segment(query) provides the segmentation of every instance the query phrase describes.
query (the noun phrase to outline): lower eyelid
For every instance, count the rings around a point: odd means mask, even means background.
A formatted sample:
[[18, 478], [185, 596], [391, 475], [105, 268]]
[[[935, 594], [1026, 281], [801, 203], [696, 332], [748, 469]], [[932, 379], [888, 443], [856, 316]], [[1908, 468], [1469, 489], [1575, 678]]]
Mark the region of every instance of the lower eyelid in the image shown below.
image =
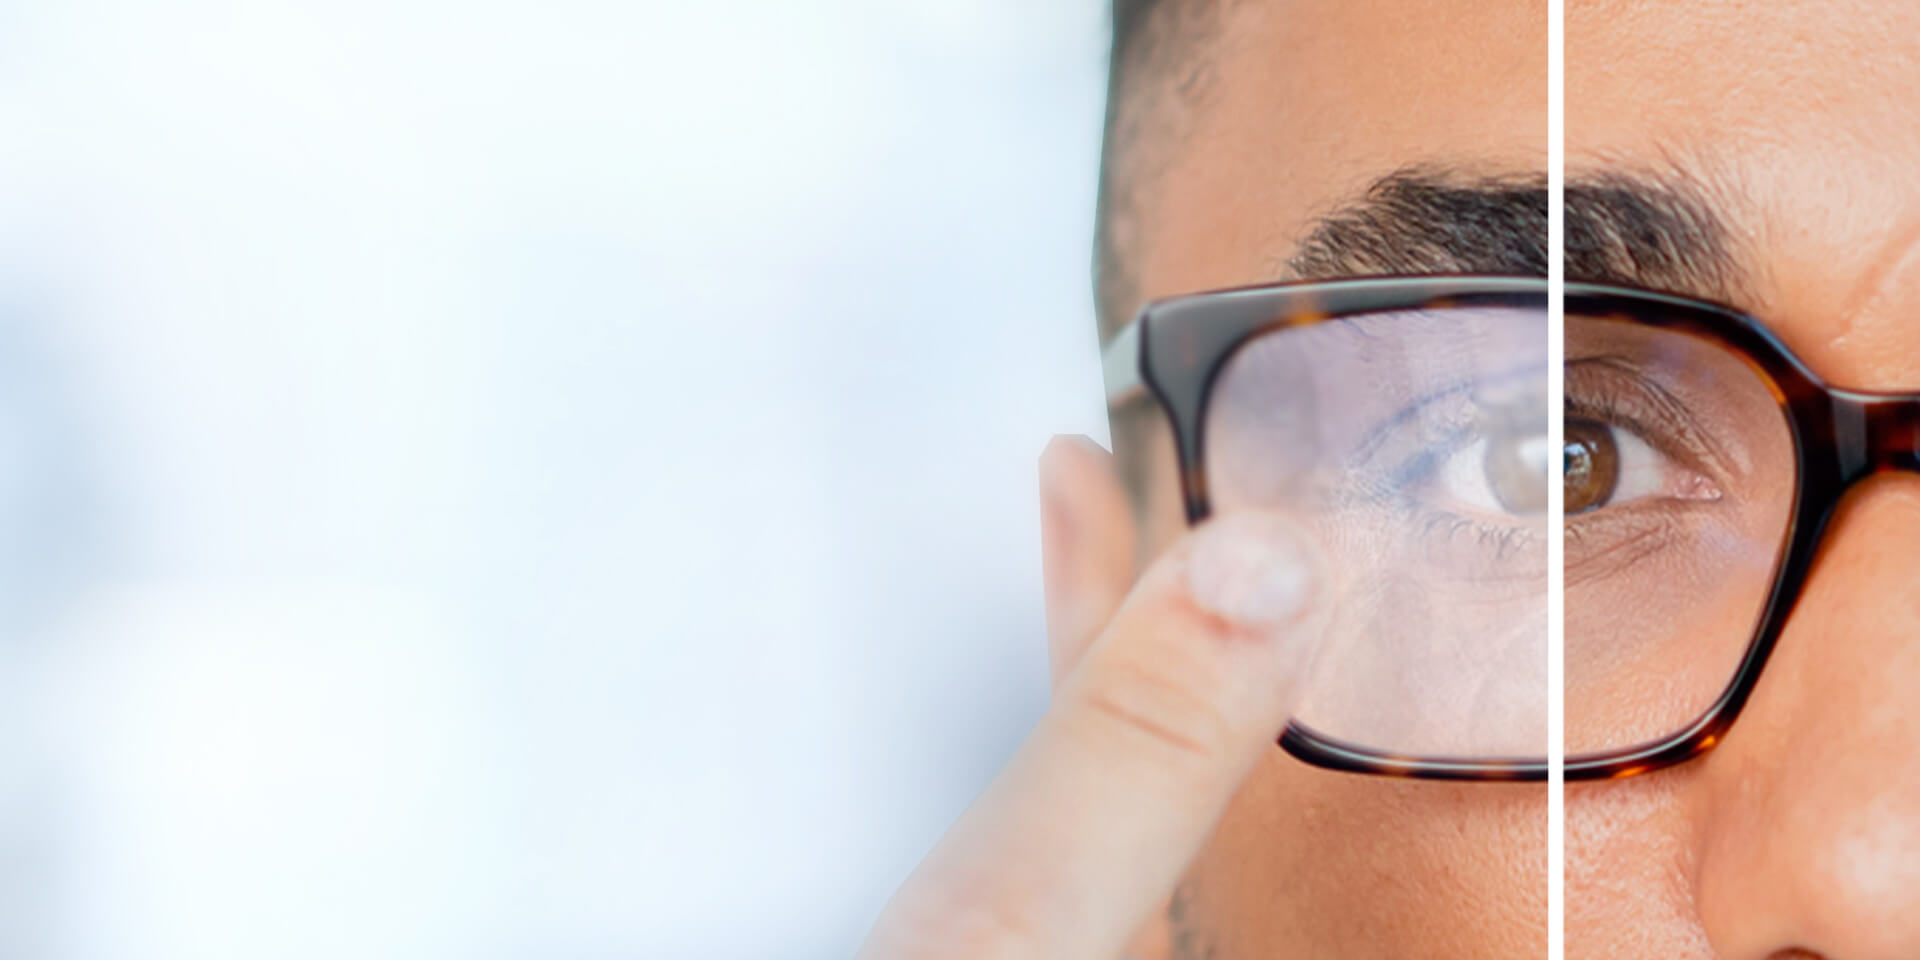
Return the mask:
[[[1567, 553], [1565, 582], [1570, 587], [1586, 581], [1604, 577], [1640, 562], [1688, 535], [1685, 508], [1668, 501], [1601, 509], [1579, 517], [1569, 517], [1566, 522]], [[1592, 547], [1599, 552], [1577, 556], [1573, 552]]]
[[[1429, 505], [1422, 504], [1414, 507], [1409, 520], [1428, 550], [1445, 552], [1456, 548], [1474, 552], [1457, 556], [1449, 553], [1429, 558], [1436, 566], [1464, 570], [1475, 562], [1506, 562], [1527, 551], [1542, 546], [1540, 531], [1524, 524], [1510, 525], [1492, 523]], [[1527, 570], [1519, 572], [1518, 577], [1535, 577], [1544, 571]], [[1512, 571], [1503, 571], [1498, 579], [1514, 579]]]

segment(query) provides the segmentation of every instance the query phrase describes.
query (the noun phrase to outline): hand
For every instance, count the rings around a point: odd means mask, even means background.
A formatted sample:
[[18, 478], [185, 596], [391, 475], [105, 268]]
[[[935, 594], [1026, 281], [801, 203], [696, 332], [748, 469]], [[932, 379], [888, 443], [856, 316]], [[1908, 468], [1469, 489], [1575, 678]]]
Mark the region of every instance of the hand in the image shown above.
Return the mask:
[[1056, 680], [1054, 701], [1022, 747], [894, 896], [860, 954], [878, 960], [934, 960], [938, 958], [1112, 958], [1172, 890], [1248, 772], [1284, 726], [1317, 645], [1317, 554], [1297, 527], [1269, 514], [1212, 519], [1176, 542], [1122, 595], [1132, 567], [1130, 508], [1114, 479], [1109, 456], [1086, 439], [1056, 438], [1042, 458], [1049, 624]]

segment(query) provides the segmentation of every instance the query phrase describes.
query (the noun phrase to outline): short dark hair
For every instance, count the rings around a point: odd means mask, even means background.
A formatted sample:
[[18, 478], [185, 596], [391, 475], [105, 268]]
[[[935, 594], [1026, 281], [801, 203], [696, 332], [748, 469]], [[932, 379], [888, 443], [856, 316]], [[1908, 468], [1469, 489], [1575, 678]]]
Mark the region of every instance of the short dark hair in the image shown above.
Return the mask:
[[1125, 70], [1129, 53], [1142, 33], [1144, 22], [1164, 0], [1111, 0], [1112, 31], [1097, 202], [1094, 272], [1096, 307], [1100, 313], [1102, 330], [1111, 329], [1124, 322], [1124, 318], [1109, 316], [1109, 312], [1120, 309], [1108, 287], [1118, 281], [1122, 268], [1110, 237], [1112, 193], [1116, 189], [1114, 170], [1119, 144], [1120, 108], [1125, 89]]
[[1190, 60], [1191, 50], [1218, 20], [1219, 8], [1232, 0], [1111, 0], [1112, 35], [1097, 203], [1093, 273], [1096, 310], [1104, 336], [1125, 325], [1138, 298], [1135, 282], [1125, 257], [1133, 212], [1129, 191], [1140, 181], [1152, 159], [1165, 154], [1143, 154], [1144, 141], [1167, 139], [1170, 129], [1162, 102], [1168, 92], [1175, 100], [1190, 103], [1205, 87], [1193, 77], [1169, 85], [1167, 75]]
[[1110, 72], [1121, 68], [1125, 51], [1138, 34], [1145, 19], [1154, 9], [1162, 5], [1165, 0], [1112, 0], [1111, 9], [1113, 42]]

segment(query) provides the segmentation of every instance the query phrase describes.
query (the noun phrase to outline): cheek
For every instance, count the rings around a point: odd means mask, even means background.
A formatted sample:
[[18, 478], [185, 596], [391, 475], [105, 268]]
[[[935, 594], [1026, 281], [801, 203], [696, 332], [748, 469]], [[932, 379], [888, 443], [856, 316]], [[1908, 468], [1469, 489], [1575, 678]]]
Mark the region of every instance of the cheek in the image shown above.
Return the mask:
[[1334, 773], [1305, 766], [1275, 748], [1257, 768], [1189, 875], [1183, 907], [1192, 943], [1213, 946], [1220, 957], [1271, 956], [1275, 943], [1292, 945], [1291, 956], [1538, 957], [1545, 951], [1545, 787], [1525, 784], [1443, 784]]
[[[1566, 602], [1566, 748], [1570, 756], [1618, 749], [1672, 735], [1703, 714], [1728, 685], [1751, 644], [1771, 580], [1771, 570], [1749, 581], [1692, 584], [1700, 571], [1665, 569], [1657, 562], [1647, 562], [1644, 574], [1569, 587]], [[1680, 585], [1661, 589], [1655, 582]]]
[[1625, 780], [1573, 785], [1567, 788], [1566, 878], [1566, 933], [1568, 958], [1631, 956], [1709, 957], [1713, 955], [1692, 908], [1694, 828], [1685, 797], [1697, 771], [1682, 767]]

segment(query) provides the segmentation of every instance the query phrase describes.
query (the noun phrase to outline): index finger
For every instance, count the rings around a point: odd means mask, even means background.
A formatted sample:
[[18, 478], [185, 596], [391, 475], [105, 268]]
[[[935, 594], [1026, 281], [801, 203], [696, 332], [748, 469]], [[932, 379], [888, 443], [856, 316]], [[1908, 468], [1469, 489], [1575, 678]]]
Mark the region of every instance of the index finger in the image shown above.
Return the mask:
[[896, 895], [861, 954], [870, 957], [1112, 957], [1152, 906], [1165, 899], [1257, 758], [1272, 745], [1296, 700], [1318, 640], [1312, 613], [1315, 557], [1299, 530], [1272, 516], [1242, 516], [1212, 520], [1174, 547], [1145, 574], [1116, 617], [1064, 683], [1053, 705], [1012, 760]]

